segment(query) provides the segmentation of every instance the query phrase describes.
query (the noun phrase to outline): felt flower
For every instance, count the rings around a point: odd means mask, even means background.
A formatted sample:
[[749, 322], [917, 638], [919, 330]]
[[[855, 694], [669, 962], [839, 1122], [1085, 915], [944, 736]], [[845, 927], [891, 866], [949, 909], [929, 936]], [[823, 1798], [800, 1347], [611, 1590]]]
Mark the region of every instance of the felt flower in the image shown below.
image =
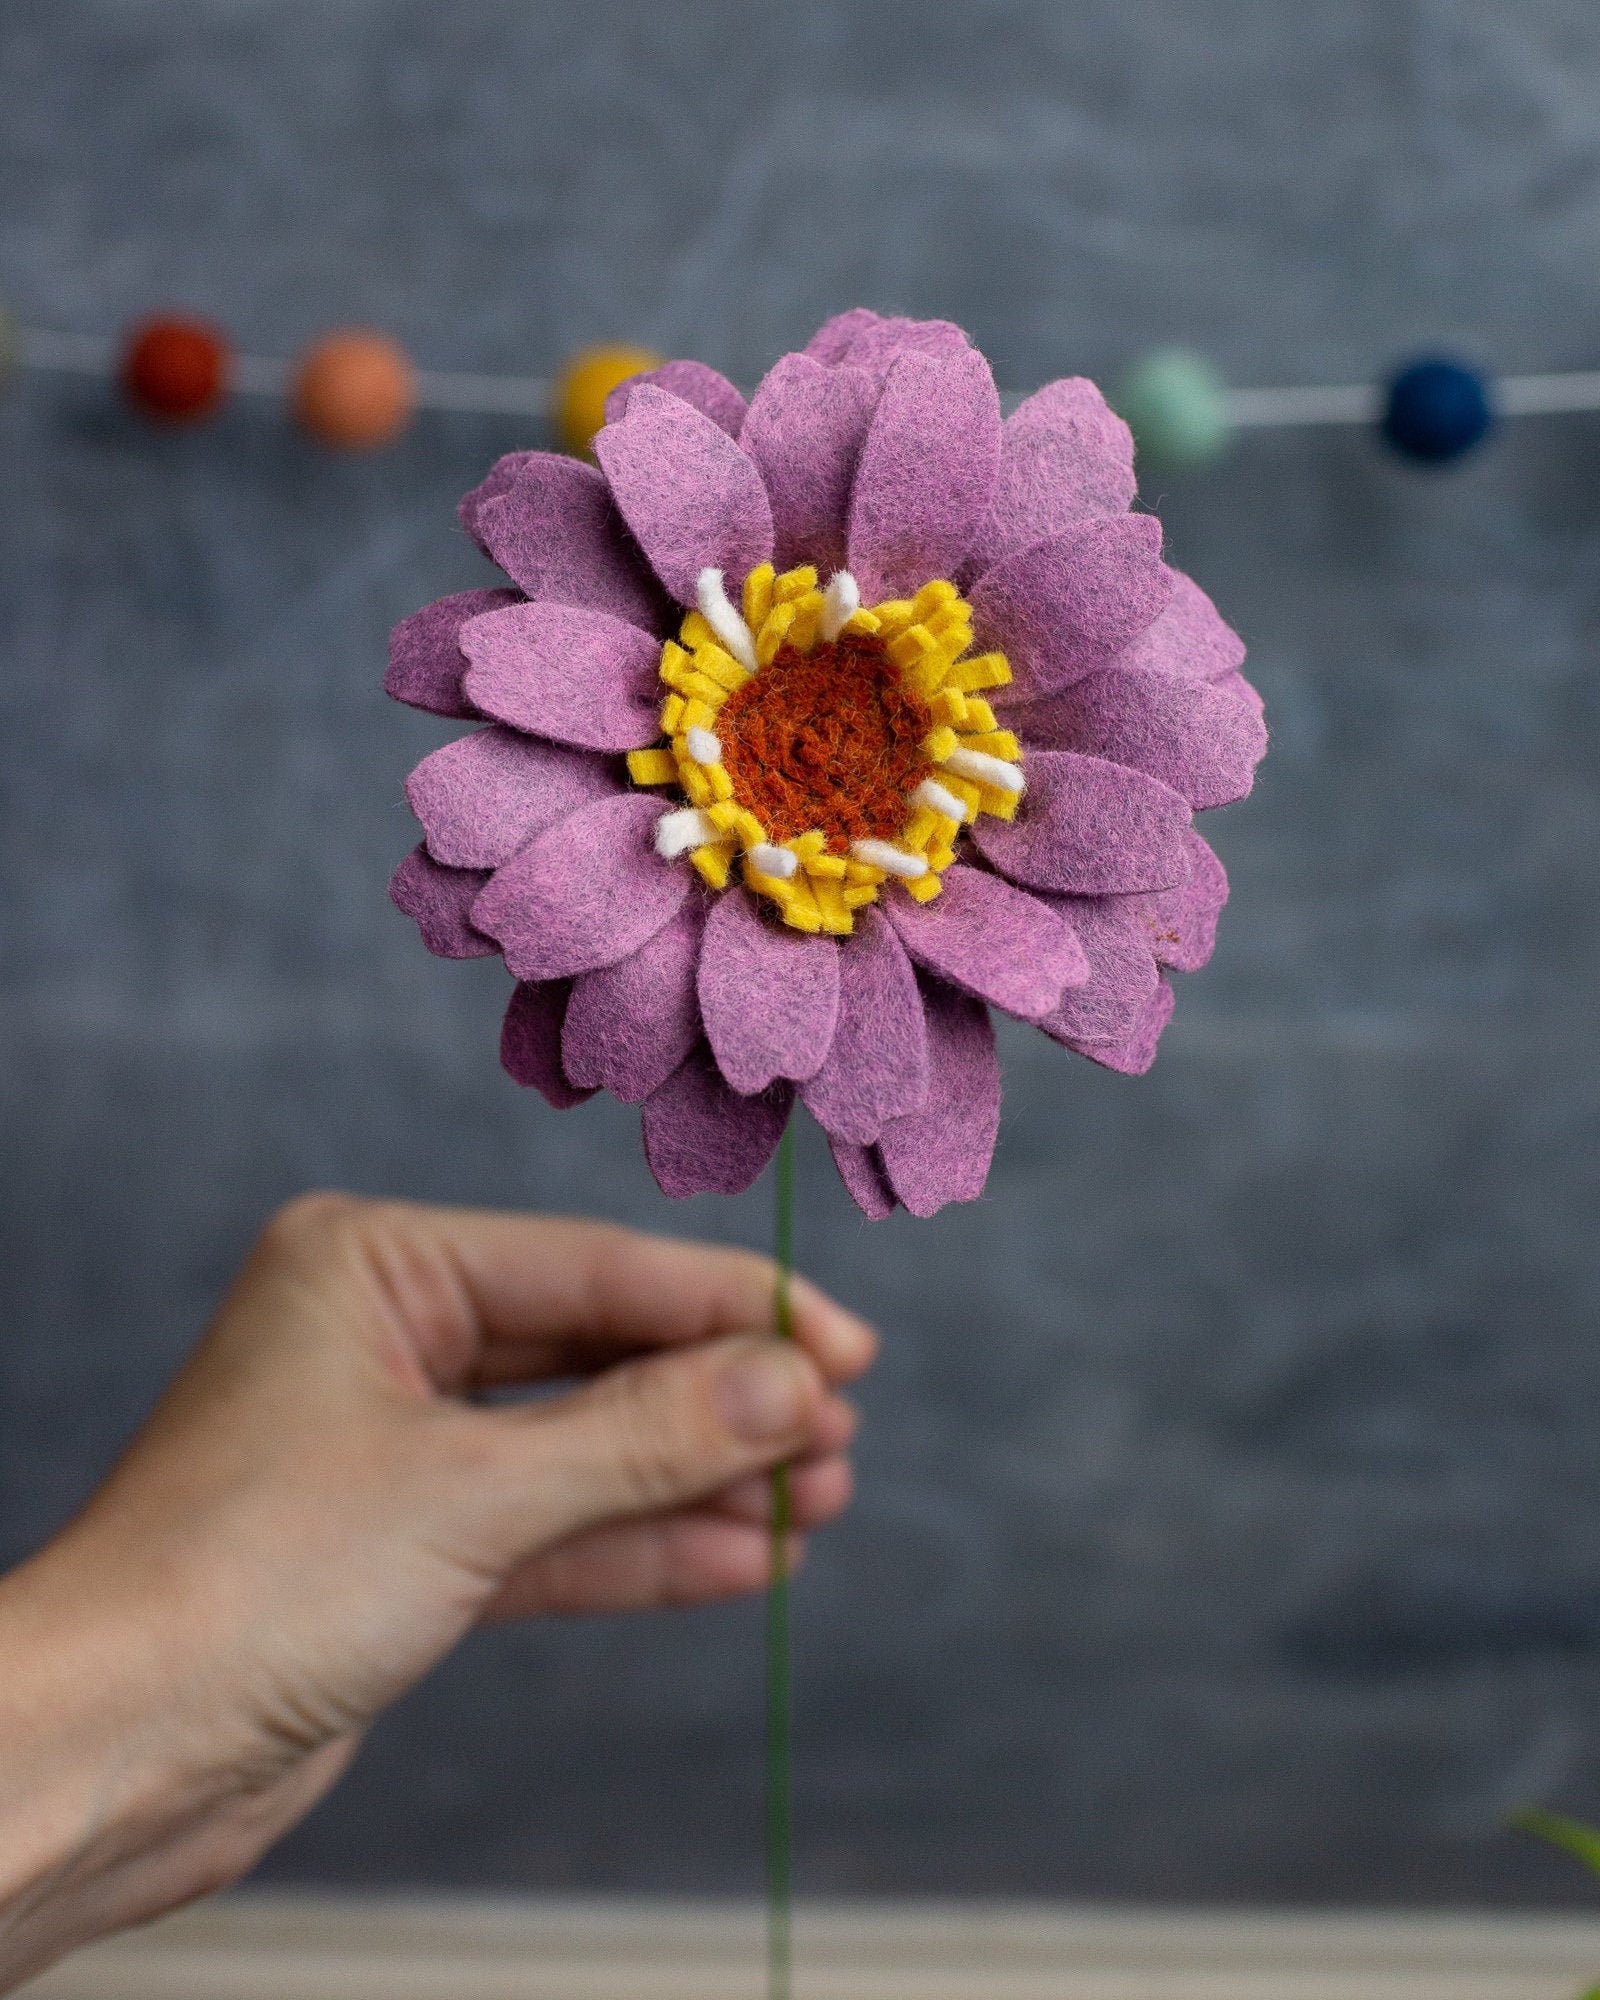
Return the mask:
[[1001, 1085], [989, 1010], [997, 1006], [1101, 1064], [1130, 1073], [1148, 1068], [1173, 1003], [1169, 975], [1207, 959], [1227, 882], [1191, 815], [1243, 796], [1266, 743], [1259, 699], [1239, 671], [1244, 650], [1198, 586], [1163, 564], [1155, 518], [1135, 512], [1130, 434], [1087, 380], [1051, 382], [1003, 421], [988, 364], [956, 326], [843, 314], [773, 368], [750, 398], [700, 363], [671, 362], [614, 392], [591, 465], [537, 451], [504, 457], [460, 506], [463, 524], [512, 585], [432, 603], [395, 630], [387, 688], [404, 702], [485, 725], [425, 757], [406, 788], [426, 839], [398, 869], [391, 894], [441, 956], [501, 955], [518, 982], [505, 1017], [501, 1058], [512, 1076], [566, 1107], [602, 1088], [641, 1106], [648, 1163], [667, 1194], [743, 1190], [769, 1160], [797, 1095], [823, 1127], [847, 1187], [870, 1217], [979, 1195], [997, 1135]]

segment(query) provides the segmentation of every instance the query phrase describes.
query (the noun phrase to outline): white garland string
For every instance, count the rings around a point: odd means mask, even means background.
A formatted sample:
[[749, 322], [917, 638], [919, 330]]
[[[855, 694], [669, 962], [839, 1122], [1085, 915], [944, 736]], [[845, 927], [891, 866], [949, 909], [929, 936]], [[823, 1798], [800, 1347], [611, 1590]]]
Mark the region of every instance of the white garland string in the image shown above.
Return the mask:
[[[1228, 423], [1238, 429], [1375, 423], [1382, 414], [1386, 392], [1374, 384], [1225, 389], [1222, 402]], [[415, 406], [421, 410], [467, 414], [528, 416], [543, 414], [552, 386], [550, 378], [420, 369], [414, 376]], [[1599, 370], [1492, 377], [1488, 389], [1497, 414], [1505, 417], [1600, 412]], [[19, 367], [35, 371], [110, 379], [116, 372], [121, 344], [107, 337], [18, 328]], [[240, 393], [282, 396], [292, 376], [293, 363], [276, 357], [236, 354], [231, 359], [230, 387]], [[1009, 405], [1022, 399], [1019, 391], [1003, 395]]]

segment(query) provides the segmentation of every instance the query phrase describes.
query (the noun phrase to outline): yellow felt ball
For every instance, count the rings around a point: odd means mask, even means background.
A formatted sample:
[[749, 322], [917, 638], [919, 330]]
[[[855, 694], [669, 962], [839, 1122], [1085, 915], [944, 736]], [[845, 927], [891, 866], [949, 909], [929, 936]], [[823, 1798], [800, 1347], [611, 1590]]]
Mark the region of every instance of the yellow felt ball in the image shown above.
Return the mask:
[[567, 362], [552, 385], [551, 420], [557, 439], [563, 449], [576, 456], [588, 455], [594, 436], [604, 423], [604, 405], [611, 391], [633, 375], [661, 366], [662, 356], [650, 350], [632, 345], [612, 344], [582, 349]]

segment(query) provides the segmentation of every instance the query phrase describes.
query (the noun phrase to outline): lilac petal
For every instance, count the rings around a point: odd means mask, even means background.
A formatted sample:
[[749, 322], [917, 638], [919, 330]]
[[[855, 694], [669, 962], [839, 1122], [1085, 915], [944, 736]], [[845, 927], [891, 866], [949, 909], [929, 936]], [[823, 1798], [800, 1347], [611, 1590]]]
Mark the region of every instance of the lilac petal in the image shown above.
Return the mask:
[[922, 983], [929, 1044], [929, 1096], [924, 1109], [886, 1124], [878, 1145], [882, 1163], [895, 1194], [913, 1216], [929, 1217], [948, 1202], [972, 1200], [982, 1195], [998, 1132], [1002, 1080], [992, 1027], [986, 1006], [934, 980]]
[[966, 576], [974, 579], [1007, 555], [1090, 520], [1125, 515], [1136, 493], [1132, 437], [1127, 425], [1111, 411], [1099, 389], [1085, 378], [1068, 378], [1049, 383], [1019, 405], [1003, 426], [1000, 463], [990, 507], [967, 559]]
[[572, 1108], [594, 1095], [593, 1089], [575, 1088], [563, 1071], [561, 1057], [563, 1019], [569, 1003], [570, 981], [551, 981], [538, 984], [522, 983], [515, 988], [504, 1018], [500, 1050], [502, 1067], [520, 1085], [536, 1088], [556, 1110]]
[[461, 959], [494, 955], [497, 948], [493, 940], [474, 928], [469, 919], [470, 907], [488, 879], [482, 871], [465, 871], [444, 867], [433, 861], [423, 846], [416, 847], [397, 868], [389, 884], [389, 895], [397, 907], [416, 922], [424, 944], [436, 956]]
[[646, 384], [681, 398], [713, 421], [731, 437], [738, 439], [746, 414], [746, 400], [736, 386], [717, 371], [697, 360], [671, 360], [658, 367], [632, 376], [612, 390], [605, 401], [604, 415], [607, 425], [621, 422], [633, 392]]
[[641, 1103], [679, 1067], [700, 1037], [701, 1025], [695, 982], [706, 908], [702, 896], [691, 894], [668, 923], [634, 953], [612, 965], [581, 974], [575, 982], [563, 1029], [562, 1056], [565, 1072], [575, 1085], [604, 1087], [624, 1102]]
[[654, 633], [666, 630], [670, 610], [626, 531], [600, 470], [562, 455], [538, 452], [523, 454], [501, 490], [482, 499], [475, 517], [488, 554], [529, 597], [604, 611]]
[[838, 1018], [840, 999], [839, 947], [829, 935], [804, 936], [762, 918], [751, 895], [737, 889], [720, 896], [708, 917], [698, 976], [698, 994], [707, 1037], [725, 1079], [741, 1095], [762, 1091], [779, 1076], [802, 1082], [816, 1074], [829, 1052]]
[[1171, 1016], [1174, 1004], [1174, 994], [1170, 983], [1163, 979], [1154, 992], [1133, 1029], [1121, 1041], [1104, 1041], [1064, 1039], [1069, 1047], [1106, 1068], [1126, 1075], [1143, 1075], [1154, 1062], [1160, 1036]]
[[699, 574], [708, 566], [722, 570], [729, 593], [735, 596], [749, 571], [772, 556], [773, 516], [756, 465], [715, 422], [675, 396], [646, 385], [632, 391], [624, 420], [599, 432], [594, 448], [617, 504], [664, 587], [682, 604], [694, 604]]
[[675, 1199], [702, 1192], [741, 1193], [757, 1179], [775, 1151], [792, 1108], [795, 1086], [785, 1081], [758, 1095], [738, 1095], [724, 1080], [707, 1046], [702, 1043], [644, 1103], [642, 1118], [645, 1153], [652, 1173], [663, 1192]]
[[850, 564], [867, 603], [911, 595], [929, 580], [949, 576], [959, 567], [985, 515], [993, 489], [1000, 448], [999, 402], [986, 360], [970, 348], [950, 358], [903, 352], [890, 368], [862, 448], [851, 499], [848, 541]]
[[1072, 753], [1043, 752], [1024, 756], [1027, 790], [1014, 822], [980, 816], [971, 833], [978, 848], [1004, 875], [1024, 886], [1073, 894], [1097, 895], [1166, 888], [1186, 879], [1191, 865], [1184, 837], [1191, 823], [1188, 804], [1167, 786], [1142, 773], [1099, 758]]
[[825, 366], [836, 366], [847, 361], [852, 344], [875, 329], [887, 323], [882, 316], [865, 307], [855, 307], [830, 318], [812, 335], [804, 350], [805, 354]]
[[758, 467], [770, 501], [774, 527], [774, 563], [779, 570], [811, 562], [824, 578], [847, 563], [846, 533], [851, 493], [860, 452], [879, 394], [874, 377], [855, 367], [827, 368], [803, 353], [784, 356], [757, 387], [739, 442]]
[[881, 1157], [876, 1146], [860, 1146], [829, 1135], [828, 1145], [835, 1164], [850, 1196], [869, 1221], [885, 1220], [899, 1205], [885, 1173]]
[[646, 746], [660, 737], [660, 644], [637, 626], [603, 612], [547, 603], [521, 603], [472, 621], [461, 633], [461, 647], [469, 663], [463, 686], [478, 710], [524, 731], [593, 750], [618, 752]]
[[1089, 977], [1083, 984], [1063, 994], [1058, 1005], [1037, 1021], [1044, 1032], [1059, 1041], [1120, 1040], [1133, 1032], [1156, 991], [1159, 982], [1150, 921], [1141, 907], [1149, 898], [1129, 897], [1073, 897], [1058, 905], [1074, 929], [1088, 961]]
[[833, 1041], [823, 1066], [800, 1090], [804, 1103], [828, 1134], [862, 1145], [874, 1143], [887, 1120], [920, 1107], [926, 1098], [928, 1082], [926, 1032], [914, 968], [882, 911], [870, 906], [856, 913], [854, 932], [839, 952], [840, 991], [838, 1019]]
[[901, 354], [914, 353], [940, 359], [957, 358], [973, 350], [967, 334], [952, 322], [937, 320], [919, 321], [901, 317], [883, 317], [867, 308], [856, 308], [827, 321], [806, 345], [806, 355], [828, 367], [846, 365], [866, 370], [880, 383]]
[[1221, 862], [1200, 835], [1192, 830], [1186, 837], [1186, 846], [1192, 869], [1186, 881], [1164, 890], [1131, 899], [1147, 928], [1155, 961], [1179, 972], [1197, 971], [1208, 962], [1214, 947], [1219, 914], [1228, 897], [1229, 883]]
[[1172, 588], [1159, 557], [1161, 528], [1153, 516], [1139, 514], [1095, 521], [1035, 543], [995, 564], [969, 592], [979, 644], [1005, 651], [1014, 674], [1015, 699], [1024, 700], [1051, 693], [1111, 663], [1160, 613]]
[[532, 462], [549, 456], [542, 452], [524, 451], [502, 456], [479, 485], [462, 497], [457, 508], [458, 520], [482, 553], [491, 560], [496, 560], [484, 537], [479, 518], [481, 510], [487, 501], [498, 498], [508, 492], [524, 468]]
[[1122, 667], [1155, 671], [1191, 679], [1217, 682], [1236, 672], [1245, 657], [1244, 643], [1224, 621], [1205, 592], [1188, 576], [1163, 564], [1171, 586], [1171, 597], [1154, 621], [1132, 639], [1117, 664]]
[[1081, 984], [1089, 975], [1089, 965], [1068, 921], [1042, 900], [981, 869], [957, 863], [944, 871], [940, 896], [922, 905], [903, 895], [886, 898], [883, 908], [913, 959], [956, 987], [1024, 1019], [1037, 1019], [1056, 1006], [1065, 988]]
[[664, 862], [654, 851], [652, 835], [663, 808], [660, 798], [632, 792], [592, 802], [533, 840], [496, 871], [471, 908], [473, 925], [499, 939], [509, 969], [520, 979], [540, 980], [564, 977], [616, 962], [639, 948], [669, 921], [690, 890], [690, 870]]
[[1240, 672], [1234, 671], [1208, 684], [1219, 691], [1229, 693], [1248, 703], [1259, 717], [1264, 718], [1264, 700], [1258, 689]]
[[1251, 788], [1255, 767], [1265, 753], [1267, 736], [1258, 710], [1223, 686], [1151, 672], [1114, 667], [1089, 676], [1054, 695], [1007, 711], [1007, 723], [1032, 750], [1076, 750], [1139, 770], [1164, 782], [1197, 809], [1225, 805], [1246, 796]]
[[458, 738], [421, 760], [405, 783], [408, 802], [425, 831], [432, 859], [453, 868], [495, 869], [511, 858], [527, 841], [587, 803], [620, 790], [617, 779], [600, 758], [530, 738], [505, 728], [491, 727]]
[[389, 662], [384, 681], [385, 691], [393, 698], [424, 711], [455, 719], [470, 718], [478, 713], [463, 694], [462, 683], [465, 663], [457, 643], [462, 627], [474, 617], [521, 602], [520, 593], [505, 588], [462, 592], [434, 601], [394, 626], [389, 641]]

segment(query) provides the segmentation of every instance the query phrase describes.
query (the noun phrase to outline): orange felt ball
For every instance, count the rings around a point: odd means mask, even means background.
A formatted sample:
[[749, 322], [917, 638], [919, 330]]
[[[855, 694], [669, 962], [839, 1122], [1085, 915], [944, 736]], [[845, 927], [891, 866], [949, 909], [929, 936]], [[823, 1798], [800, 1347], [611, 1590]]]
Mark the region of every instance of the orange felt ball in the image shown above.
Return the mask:
[[120, 382], [129, 400], [147, 415], [174, 421], [194, 420], [212, 411], [226, 390], [231, 357], [228, 343], [219, 330], [201, 320], [173, 317], [148, 320], [133, 329], [126, 340], [120, 367]]
[[395, 341], [377, 332], [353, 329], [334, 332], [312, 344], [298, 362], [292, 390], [292, 404], [298, 420], [323, 442], [347, 448], [373, 448], [391, 441], [407, 426], [415, 404], [415, 373], [407, 356]]

